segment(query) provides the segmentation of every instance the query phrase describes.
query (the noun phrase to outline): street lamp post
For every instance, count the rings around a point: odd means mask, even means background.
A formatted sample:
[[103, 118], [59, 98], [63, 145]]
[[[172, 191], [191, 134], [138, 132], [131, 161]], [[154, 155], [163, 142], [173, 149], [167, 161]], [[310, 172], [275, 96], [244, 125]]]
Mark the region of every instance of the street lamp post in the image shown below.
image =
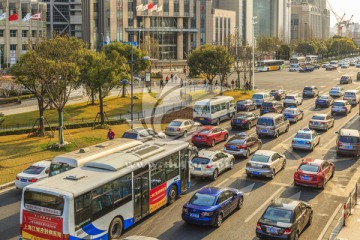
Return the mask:
[[239, 64], [238, 49], [238, 45], [239, 31], [239, 27], [236, 27], [236, 37], [235, 41], [236, 47], [235, 45], [236, 57], [236, 63], [237, 79], [237, 88], [240, 89], [240, 75]]
[[255, 88], [255, 31], [254, 33], [255, 29], [255, 24], [256, 24], [258, 23], [254, 21], [257, 19], [257, 16], [254, 16], [252, 19], [253, 28], [252, 45], [253, 60], [252, 73], [252, 90], [256, 89]]

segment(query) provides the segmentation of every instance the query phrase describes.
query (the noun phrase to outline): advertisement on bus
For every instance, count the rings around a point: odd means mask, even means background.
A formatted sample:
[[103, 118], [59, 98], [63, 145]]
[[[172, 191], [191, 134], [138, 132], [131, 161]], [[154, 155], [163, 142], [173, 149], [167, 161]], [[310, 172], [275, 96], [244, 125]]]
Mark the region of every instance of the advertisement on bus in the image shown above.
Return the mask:
[[166, 182], [150, 190], [150, 213], [154, 212], [155, 211], [166, 204]]

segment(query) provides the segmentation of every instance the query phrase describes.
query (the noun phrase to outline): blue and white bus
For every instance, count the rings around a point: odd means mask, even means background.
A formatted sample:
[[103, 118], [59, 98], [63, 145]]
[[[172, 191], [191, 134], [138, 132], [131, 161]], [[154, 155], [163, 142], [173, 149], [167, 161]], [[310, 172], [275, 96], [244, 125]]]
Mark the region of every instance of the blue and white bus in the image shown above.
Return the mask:
[[222, 120], [227, 119], [231, 119], [234, 115], [236, 113], [235, 102], [234, 98], [230, 96], [218, 96], [209, 99], [205, 99], [200, 101], [195, 102], [194, 106], [193, 115], [193, 120], [202, 124], [207, 125], [215, 124], [218, 125]]
[[22, 239], [110, 239], [119, 238], [123, 231], [129, 228], [143, 218], [167, 204], [173, 203], [181, 193], [187, 189], [190, 184], [189, 163], [189, 158], [192, 157], [191, 147], [188, 142], [178, 141], [153, 140], [127, 150], [114, 153], [94, 161], [88, 162], [82, 166], [52, 177], [24, 188], [22, 195], [20, 218], [20, 223]]

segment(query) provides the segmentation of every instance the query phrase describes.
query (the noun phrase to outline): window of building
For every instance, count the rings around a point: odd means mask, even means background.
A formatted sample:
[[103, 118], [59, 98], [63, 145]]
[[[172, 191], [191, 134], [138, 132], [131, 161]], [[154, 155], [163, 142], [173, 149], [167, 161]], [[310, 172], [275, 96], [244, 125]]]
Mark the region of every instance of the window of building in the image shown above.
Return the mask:
[[163, 3], [163, 11], [165, 12], [169, 12], [169, 0], [164, 0]]
[[0, 30], [0, 37], [4, 37], [4, 30]]
[[180, 9], [180, 7], [179, 0], [174, 0], [174, 13], [179, 13]]
[[190, 0], [184, 0], [184, 15], [186, 16], [190, 16]]
[[22, 30], [22, 37], [25, 38], [28, 36], [28, 30]]
[[17, 30], [10, 30], [10, 37], [16, 37], [17, 35]]
[[32, 30], [32, 37], [36, 37], [36, 33], [37, 31], [36, 30]]
[[28, 45], [27, 44], [23, 44], [22, 46], [22, 50], [25, 51], [29, 50], [28, 49]]
[[16, 51], [17, 45], [15, 44], [10, 44], [10, 50], [12, 50]]

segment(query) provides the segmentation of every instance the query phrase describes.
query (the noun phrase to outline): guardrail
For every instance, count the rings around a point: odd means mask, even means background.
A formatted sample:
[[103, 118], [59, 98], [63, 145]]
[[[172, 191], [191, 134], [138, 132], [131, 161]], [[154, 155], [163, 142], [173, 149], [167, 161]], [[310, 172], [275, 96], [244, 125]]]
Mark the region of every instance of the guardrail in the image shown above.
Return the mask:
[[353, 190], [349, 195], [347, 202], [344, 205], [344, 210], [343, 219], [344, 217], [343, 226], [347, 225], [346, 224], [346, 220], [352, 213], [352, 211], [357, 204], [358, 188], [357, 184], [356, 184], [354, 189]]

